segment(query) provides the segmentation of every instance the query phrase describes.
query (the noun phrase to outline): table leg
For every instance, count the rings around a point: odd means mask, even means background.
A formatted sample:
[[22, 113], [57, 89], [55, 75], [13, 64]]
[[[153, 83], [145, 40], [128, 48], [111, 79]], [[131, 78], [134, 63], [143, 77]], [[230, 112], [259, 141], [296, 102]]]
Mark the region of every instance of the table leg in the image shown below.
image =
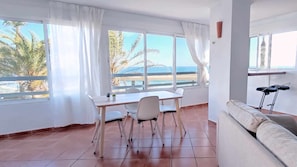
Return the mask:
[[177, 97], [175, 100], [177, 114], [178, 124], [180, 132], [181, 138], [183, 137], [182, 130], [183, 123], [182, 122], [181, 117], [181, 113], [179, 105], [179, 101]]
[[106, 107], [104, 107], [106, 106], [102, 107], [101, 112], [101, 118], [100, 133], [100, 137], [99, 141], [100, 140], [99, 147], [100, 151], [99, 149], [100, 154], [99, 154], [101, 158], [103, 158], [104, 148], [104, 139], [105, 125], [105, 121]]

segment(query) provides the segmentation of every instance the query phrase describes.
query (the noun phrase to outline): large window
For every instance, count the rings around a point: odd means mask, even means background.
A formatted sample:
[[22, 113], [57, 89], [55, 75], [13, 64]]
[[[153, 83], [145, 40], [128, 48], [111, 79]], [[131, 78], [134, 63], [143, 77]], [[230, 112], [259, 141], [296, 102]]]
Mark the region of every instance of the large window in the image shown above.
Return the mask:
[[123, 92], [127, 88], [133, 86], [143, 90], [166, 88], [173, 88], [185, 86], [192, 86], [197, 85], [198, 73], [197, 65], [193, 61], [186, 44], [186, 40], [182, 37], [178, 37], [158, 34], [129, 32], [109, 30], [108, 33], [109, 39], [110, 69], [112, 77], [112, 92]]
[[198, 80], [200, 72], [199, 73], [198, 68], [196, 64], [192, 59], [192, 57], [189, 51], [186, 41], [186, 39], [181, 37], [176, 37], [176, 81], [177, 87], [188, 86], [193, 86], [198, 84]]
[[41, 23], [25, 22], [5, 20], [0, 20], [0, 101], [11, 100], [29, 99], [44, 98], [48, 98], [49, 94], [48, 91], [47, 72], [44, 31], [44, 25]]
[[297, 42], [297, 31], [293, 31], [295, 32], [291, 32], [275, 34], [262, 35], [250, 38], [250, 65], [249, 65], [251, 69], [261, 69], [265, 70], [270, 69], [294, 69], [296, 65]]

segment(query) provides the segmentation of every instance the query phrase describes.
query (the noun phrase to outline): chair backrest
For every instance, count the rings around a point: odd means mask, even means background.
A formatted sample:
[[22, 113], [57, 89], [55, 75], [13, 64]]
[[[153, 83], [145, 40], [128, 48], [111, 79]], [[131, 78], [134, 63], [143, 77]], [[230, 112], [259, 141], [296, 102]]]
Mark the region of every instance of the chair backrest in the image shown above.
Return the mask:
[[98, 110], [95, 104], [93, 97], [90, 95], [88, 95], [88, 97], [90, 101], [90, 102], [92, 105], [92, 110], [95, 112], [99, 111]]
[[[182, 88], [177, 88], [175, 92], [176, 93], [182, 95], [184, 94], [184, 89]], [[180, 98], [179, 101], [179, 105], [181, 108], [182, 102], [182, 98]]]
[[[138, 105], [138, 103], [132, 103], [130, 104], [126, 104], [125, 107], [127, 110], [136, 110]], [[136, 93], [140, 92], [140, 90], [134, 87], [132, 87], [127, 89], [126, 88], [126, 93]]]
[[[182, 95], [183, 95], [184, 91], [184, 89], [182, 88], [177, 88], [175, 92], [176, 93]], [[175, 106], [175, 100], [170, 100], [167, 104], [167, 105], [172, 106], [176, 107]], [[179, 98], [179, 104], [181, 107], [182, 99], [182, 98]]]
[[91, 108], [94, 114], [95, 114], [95, 118], [98, 119], [100, 119], [100, 114], [99, 114], [97, 106], [95, 104], [93, 97], [90, 95], [88, 95], [89, 100], [92, 106]]
[[138, 104], [136, 116], [138, 120], [146, 120], [157, 119], [158, 116], [160, 112], [159, 101], [159, 100], [158, 96], [147, 96], [149, 97], [144, 97], [140, 100]]
[[184, 91], [184, 89], [182, 88], [177, 88], [175, 92], [176, 93], [178, 94], [183, 95]]

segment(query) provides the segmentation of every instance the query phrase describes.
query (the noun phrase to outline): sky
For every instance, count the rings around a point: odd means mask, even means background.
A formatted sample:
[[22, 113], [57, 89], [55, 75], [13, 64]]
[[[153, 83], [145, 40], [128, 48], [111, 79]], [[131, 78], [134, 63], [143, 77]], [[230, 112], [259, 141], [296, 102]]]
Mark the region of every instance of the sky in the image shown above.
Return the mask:
[[[173, 63], [172, 57], [174, 48], [173, 46], [173, 42], [174, 38], [170, 36], [159, 35], [153, 34], [147, 34], [146, 38], [147, 40], [147, 49], [155, 49], [159, 50], [159, 53], [149, 54], [149, 59], [154, 62], [158, 64], [162, 64], [163, 65], [172, 67]], [[191, 56], [188, 50], [185, 39], [183, 38], [177, 38], [177, 44], [176, 42], [177, 48], [176, 54], [177, 56], [177, 66], [196, 66], [196, 65], [192, 60]], [[124, 47], [126, 50], [130, 49], [132, 44], [140, 33], [133, 33], [125, 32], [124, 35], [125, 35], [124, 39], [125, 41], [124, 43]], [[143, 50], [144, 46], [144, 38], [142, 38], [142, 40], [137, 47], [137, 50]]]
[[[43, 24], [39, 23], [26, 23], [26, 25], [21, 27], [21, 29], [23, 33], [26, 37], [30, 37], [30, 31], [36, 33], [37, 37], [38, 35], [39, 40], [44, 40], [44, 37]], [[9, 29], [11, 29], [11, 26], [7, 26], [3, 25], [4, 20], [0, 20], [0, 32], [7, 32], [5, 33], [9, 32]]]

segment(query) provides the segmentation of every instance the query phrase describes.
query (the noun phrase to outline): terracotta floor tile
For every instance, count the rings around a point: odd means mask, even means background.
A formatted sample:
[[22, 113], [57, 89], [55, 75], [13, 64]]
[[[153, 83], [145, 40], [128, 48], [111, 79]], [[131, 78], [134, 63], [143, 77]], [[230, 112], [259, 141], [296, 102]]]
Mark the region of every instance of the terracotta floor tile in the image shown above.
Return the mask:
[[150, 158], [157, 159], [155, 158], [160, 159], [168, 159], [172, 157], [171, 148], [167, 147], [163, 147], [165, 148], [152, 148], [150, 154]]
[[208, 139], [209, 138], [191, 138], [191, 142], [193, 147], [202, 146], [213, 146]]
[[146, 159], [125, 159], [123, 163], [122, 162], [121, 167], [144, 167], [148, 160]]
[[96, 167], [120, 167], [122, 164], [124, 160], [125, 159], [104, 159], [106, 158], [97, 160], [97, 162]]
[[[196, 162], [195, 158], [174, 158], [173, 160], [172, 158], [171, 167], [198, 167], [196, 163]], [[205, 166], [200, 166], [203, 167]]]
[[191, 141], [189, 138], [173, 138], [172, 141], [172, 147], [187, 147], [192, 146]]
[[72, 165], [77, 160], [56, 160], [54, 161], [53, 161], [48, 165], [45, 167], [68, 167]]
[[4, 162], [0, 162], [0, 166], [3, 167], [38, 167], [36, 166], [41, 167], [45, 167], [51, 162], [49, 161], [8, 161]]
[[[120, 135], [117, 123], [106, 124], [104, 152], [104, 158], [101, 158], [97, 155], [93, 155], [95, 143], [91, 143], [93, 132], [96, 127], [91, 125], [85, 126], [71, 126], [66, 128], [52, 129], [45, 131], [41, 131], [16, 135], [12, 137], [0, 139], [0, 167], [20, 167], [24, 166], [29, 167], [41, 167], [45, 166], [50, 167], [66, 167], [70, 166], [77, 167], [131, 167], [129, 166], [138, 167], [151, 166], [156, 167], [160, 166], [169, 167], [217, 167], [216, 152], [216, 125], [208, 120], [208, 110], [207, 105], [202, 105], [183, 108], [182, 117], [187, 133], [180, 135], [179, 128], [175, 126], [171, 114], [166, 114], [165, 121], [165, 126], [162, 132], [165, 146], [163, 146], [158, 133], [153, 136], [149, 122], [145, 122], [141, 127], [139, 152], [137, 154], [137, 140], [134, 138], [133, 142], [128, 147], [125, 139]], [[130, 129], [131, 120], [128, 116], [125, 130], [127, 137]], [[137, 124], [134, 125], [134, 136], [137, 136]], [[162, 119], [158, 119], [158, 125], [162, 128]]]
[[153, 148], [140, 147], [139, 150], [139, 152], [137, 152], [137, 148], [130, 148], [127, 154], [126, 159], [148, 159], [150, 157], [150, 153], [152, 149]]
[[170, 167], [171, 165], [171, 160], [169, 159], [150, 159], [150, 161], [149, 159], [147, 163], [146, 161], [145, 167]]
[[96, 167], [98, 162], [97, 163], [97, 159], [92, 159], [90, 160], [79, 160], [75, 161], [73, 165], [70, 167]]
[[194, 153], [192, 147], [172, 147], [172, 158], [181, 158], [190, 157], [194, 157]]
[[214, 149], [214, 147], [193, 147], [195, 157], [215, 157], [216, 155]]
[[197, 163], [199, 167], [218, 167], [217, 161], [216, 158], [196, 158]]

